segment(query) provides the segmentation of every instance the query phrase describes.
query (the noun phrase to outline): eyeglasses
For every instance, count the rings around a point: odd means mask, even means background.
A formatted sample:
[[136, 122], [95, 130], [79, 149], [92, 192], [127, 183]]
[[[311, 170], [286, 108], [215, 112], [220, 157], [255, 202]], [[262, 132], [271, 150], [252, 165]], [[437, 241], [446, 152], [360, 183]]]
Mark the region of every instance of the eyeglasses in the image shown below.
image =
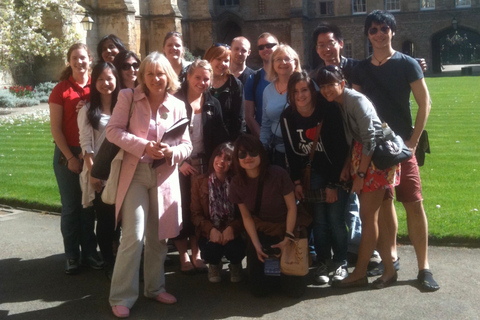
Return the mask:
[[267, 44], [258, 45], [258, 50], [261, 51], [265, 49], [265, 48], [270, 49], [271, 49], [277, 45], [277, 43], [265, 43]]
[[322, 50], [327, 49], [325, 48], [332, 49], [338, 42], [333, 40], [327, 43], [320, 43], [316, 45], [316, 48]]
[[276, 63], [289, 63], [295, 60], [296, 59], [288, 58], [290, 57], [285, 57], [283, 58], [275, 58], [273, 61]]
[[230, 50], [231, 49], [230, 45], [222, 43], [221, 43], [216, 42], [212, 44], [212, 47], [225, 47], [225, 48]]
[[388, 26], [383, 26], [379, 28], [373, 27], [368, 30], [368, 32], [370, 35], [374, 35], [378, 33], [378, 31], [380, 31], [384, 34], [388, 34], [390, 27]]
[[238, 159], [244, 159], [247, 157], [247, 153], [252, 159], [260, 155], [259, 154], [257, 151], [251, 151], [239, 150], [238, 155]]
[[342, 82], [335, 82], [337, 83], [332, 83], [321, 85], [319, 87], [320, 90], [325, 89], [330, 89], [335, 87], [339, 85]]
[[126, 62], [122, 64], [121, 69], [125, 71], [128, 71], [133, 67], [134, 70], [138, 70], [140, 64], [137, 62], [132, 63], [132, 64]]

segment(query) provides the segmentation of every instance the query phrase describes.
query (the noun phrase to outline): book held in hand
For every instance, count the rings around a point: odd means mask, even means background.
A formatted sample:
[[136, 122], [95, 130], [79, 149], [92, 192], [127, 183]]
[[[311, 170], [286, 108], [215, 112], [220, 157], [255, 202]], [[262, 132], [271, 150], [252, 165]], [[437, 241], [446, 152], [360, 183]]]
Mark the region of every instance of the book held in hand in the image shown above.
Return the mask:
[[[170, 147], [179, 145], [182, 141], [182, 137], [190, 121], [187, 117], [181, 119], [174, 123], [171, 127], [167, 129], [162, 137], [161, 142], [169, 145]], [[153, 161], [152, 167], [155, 168], [161, 165], [166, 162], [165, 158], [161, 159], [157, 159]]]

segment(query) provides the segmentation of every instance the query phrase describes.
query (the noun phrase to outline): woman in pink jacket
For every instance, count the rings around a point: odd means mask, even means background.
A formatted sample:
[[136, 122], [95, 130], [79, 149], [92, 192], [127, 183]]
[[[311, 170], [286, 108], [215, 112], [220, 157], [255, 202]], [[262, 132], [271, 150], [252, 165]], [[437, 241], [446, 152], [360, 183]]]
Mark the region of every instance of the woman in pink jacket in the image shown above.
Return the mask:
[[[139, 268], [143, 244], [145, 238], [144, 295], [162, 303], [171, 304], [176, 302], [176, 298], [165, 291], [164, 262], [167, 252], [166, 239], [177, 236], [182, 226], [180, 194], [177, 165], [190, 155], [192, 147], [188, 132], [184, 133], [178, 146], [170, 146], [160, 142], [164, 132], [178, 120], [186, 116], [185, 104], [172, 95], [179, 87], [177, 76], [164, 55], [154, 52], [147, 56], [140, 66], [138, 79], [139, 85], [133, 90], [125, 89], [120, 92], [117, 103], [106, 130], [107, 139], [122, 148], [125, 152], [120, 174], [116, 202], [116, 221], [122, 221], [122, 239], [118, 252], [111, 285], [110, 302], [114, 315], [123, 318], [128, 317], [131, 308], [139, 296]], [[152, 167], [153, 160], [166, 159], [164, 163], [156, 168]], [[130, 109], [132, 113], [129, 121]]]

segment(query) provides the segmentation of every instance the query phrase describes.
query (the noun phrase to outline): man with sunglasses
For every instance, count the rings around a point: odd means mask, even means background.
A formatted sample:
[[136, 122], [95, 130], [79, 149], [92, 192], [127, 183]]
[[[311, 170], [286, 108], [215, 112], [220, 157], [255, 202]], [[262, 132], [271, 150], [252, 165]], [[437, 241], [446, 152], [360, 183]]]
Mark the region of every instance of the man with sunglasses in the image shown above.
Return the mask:
[[246, 66], [246, 60], [251, 52], [251, 45], [247, 38], [241, 36], [233, 39], [231, 46], [231, 57], [230, 72], [237, 78], [241, 81], [244, 86], [248, 78], [256, 71]]
[[[353, 88], [367, 95], [375, 105], [379, 117], [391, 127], [395, 133], [401, 136], [414, 155], [421, 133], [426, 124], [431, 107], [431, 101], [421, 68], [415, 60], [408, 56], [396, 51], [392, 47], [392, 39], [396, 31], [396, 22], [394, 16], [386, 11], [376, 10], [368, 14], [365, 23], [364, 32], [373, 46], [372, 56], [360, 62], [354, 70], [352, 76]], [[422, 191], [418, 165], [415, 156], [401, 163], [401, 172], [400, 183], [396, 188], [397, 201], [402, 202], [406, 211], [409, 236], [416, 253], [419, 272], [417, 278], [422, 290], [433, 291], [440, 289], [438, 283], [433, 279], [433, 275], [429, 268], [428, 257], [428, 225], [423, 203]], [[391, 236], [387, 238], [380, 235], [378, 245], [381, 250], [388, 250], [392, 253], [392, 261], [397, 261], [396, 240], [398, 226], [395, 208], [393, 204], [393, 190], [387, 191], [381, 209], [382, 216]], [[418, 110], [413, 129], [410, 101], [411, 91], [418, 106]], [[390, 279], [381, 279], [388, 273], [392, 274], [392, 263], [384, 262], [385, 272], [380, 279], [386, 283], [391, 283]]]
[[265, 88], [270, 82], [266, 78], [266, 70], [270, 63], [270, 57], [278, 44], [278, 40], [272, 33], [264, 32], [258, 38], [257, 43], [259, 54], [263, 62], [263, 67], [250, 76], [246, 82], [244, 87], [245, 107], [245, 120], [249, 130], [255, 136], [259, 137], [262, 118], [263, 92]]

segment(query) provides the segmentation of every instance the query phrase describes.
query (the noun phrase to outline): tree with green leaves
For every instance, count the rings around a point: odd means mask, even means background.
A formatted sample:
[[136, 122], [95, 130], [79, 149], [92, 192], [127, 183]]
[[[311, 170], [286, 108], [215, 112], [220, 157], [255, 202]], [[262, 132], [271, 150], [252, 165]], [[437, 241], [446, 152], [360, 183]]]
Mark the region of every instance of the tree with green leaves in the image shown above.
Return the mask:
[[[73, 0], [0, 0], [0, 68], [10, 70], [15, 79], [15, 72], [29, 72], [31, 81], [34, 82], [33, 64], [37, 57], [65, 56], [70, 45], [78, 41], [80, 37], [76, 32], [73, 19], [77, 10], [77, 1]], [[47, 20], [49, 29], [44, 24]]]

